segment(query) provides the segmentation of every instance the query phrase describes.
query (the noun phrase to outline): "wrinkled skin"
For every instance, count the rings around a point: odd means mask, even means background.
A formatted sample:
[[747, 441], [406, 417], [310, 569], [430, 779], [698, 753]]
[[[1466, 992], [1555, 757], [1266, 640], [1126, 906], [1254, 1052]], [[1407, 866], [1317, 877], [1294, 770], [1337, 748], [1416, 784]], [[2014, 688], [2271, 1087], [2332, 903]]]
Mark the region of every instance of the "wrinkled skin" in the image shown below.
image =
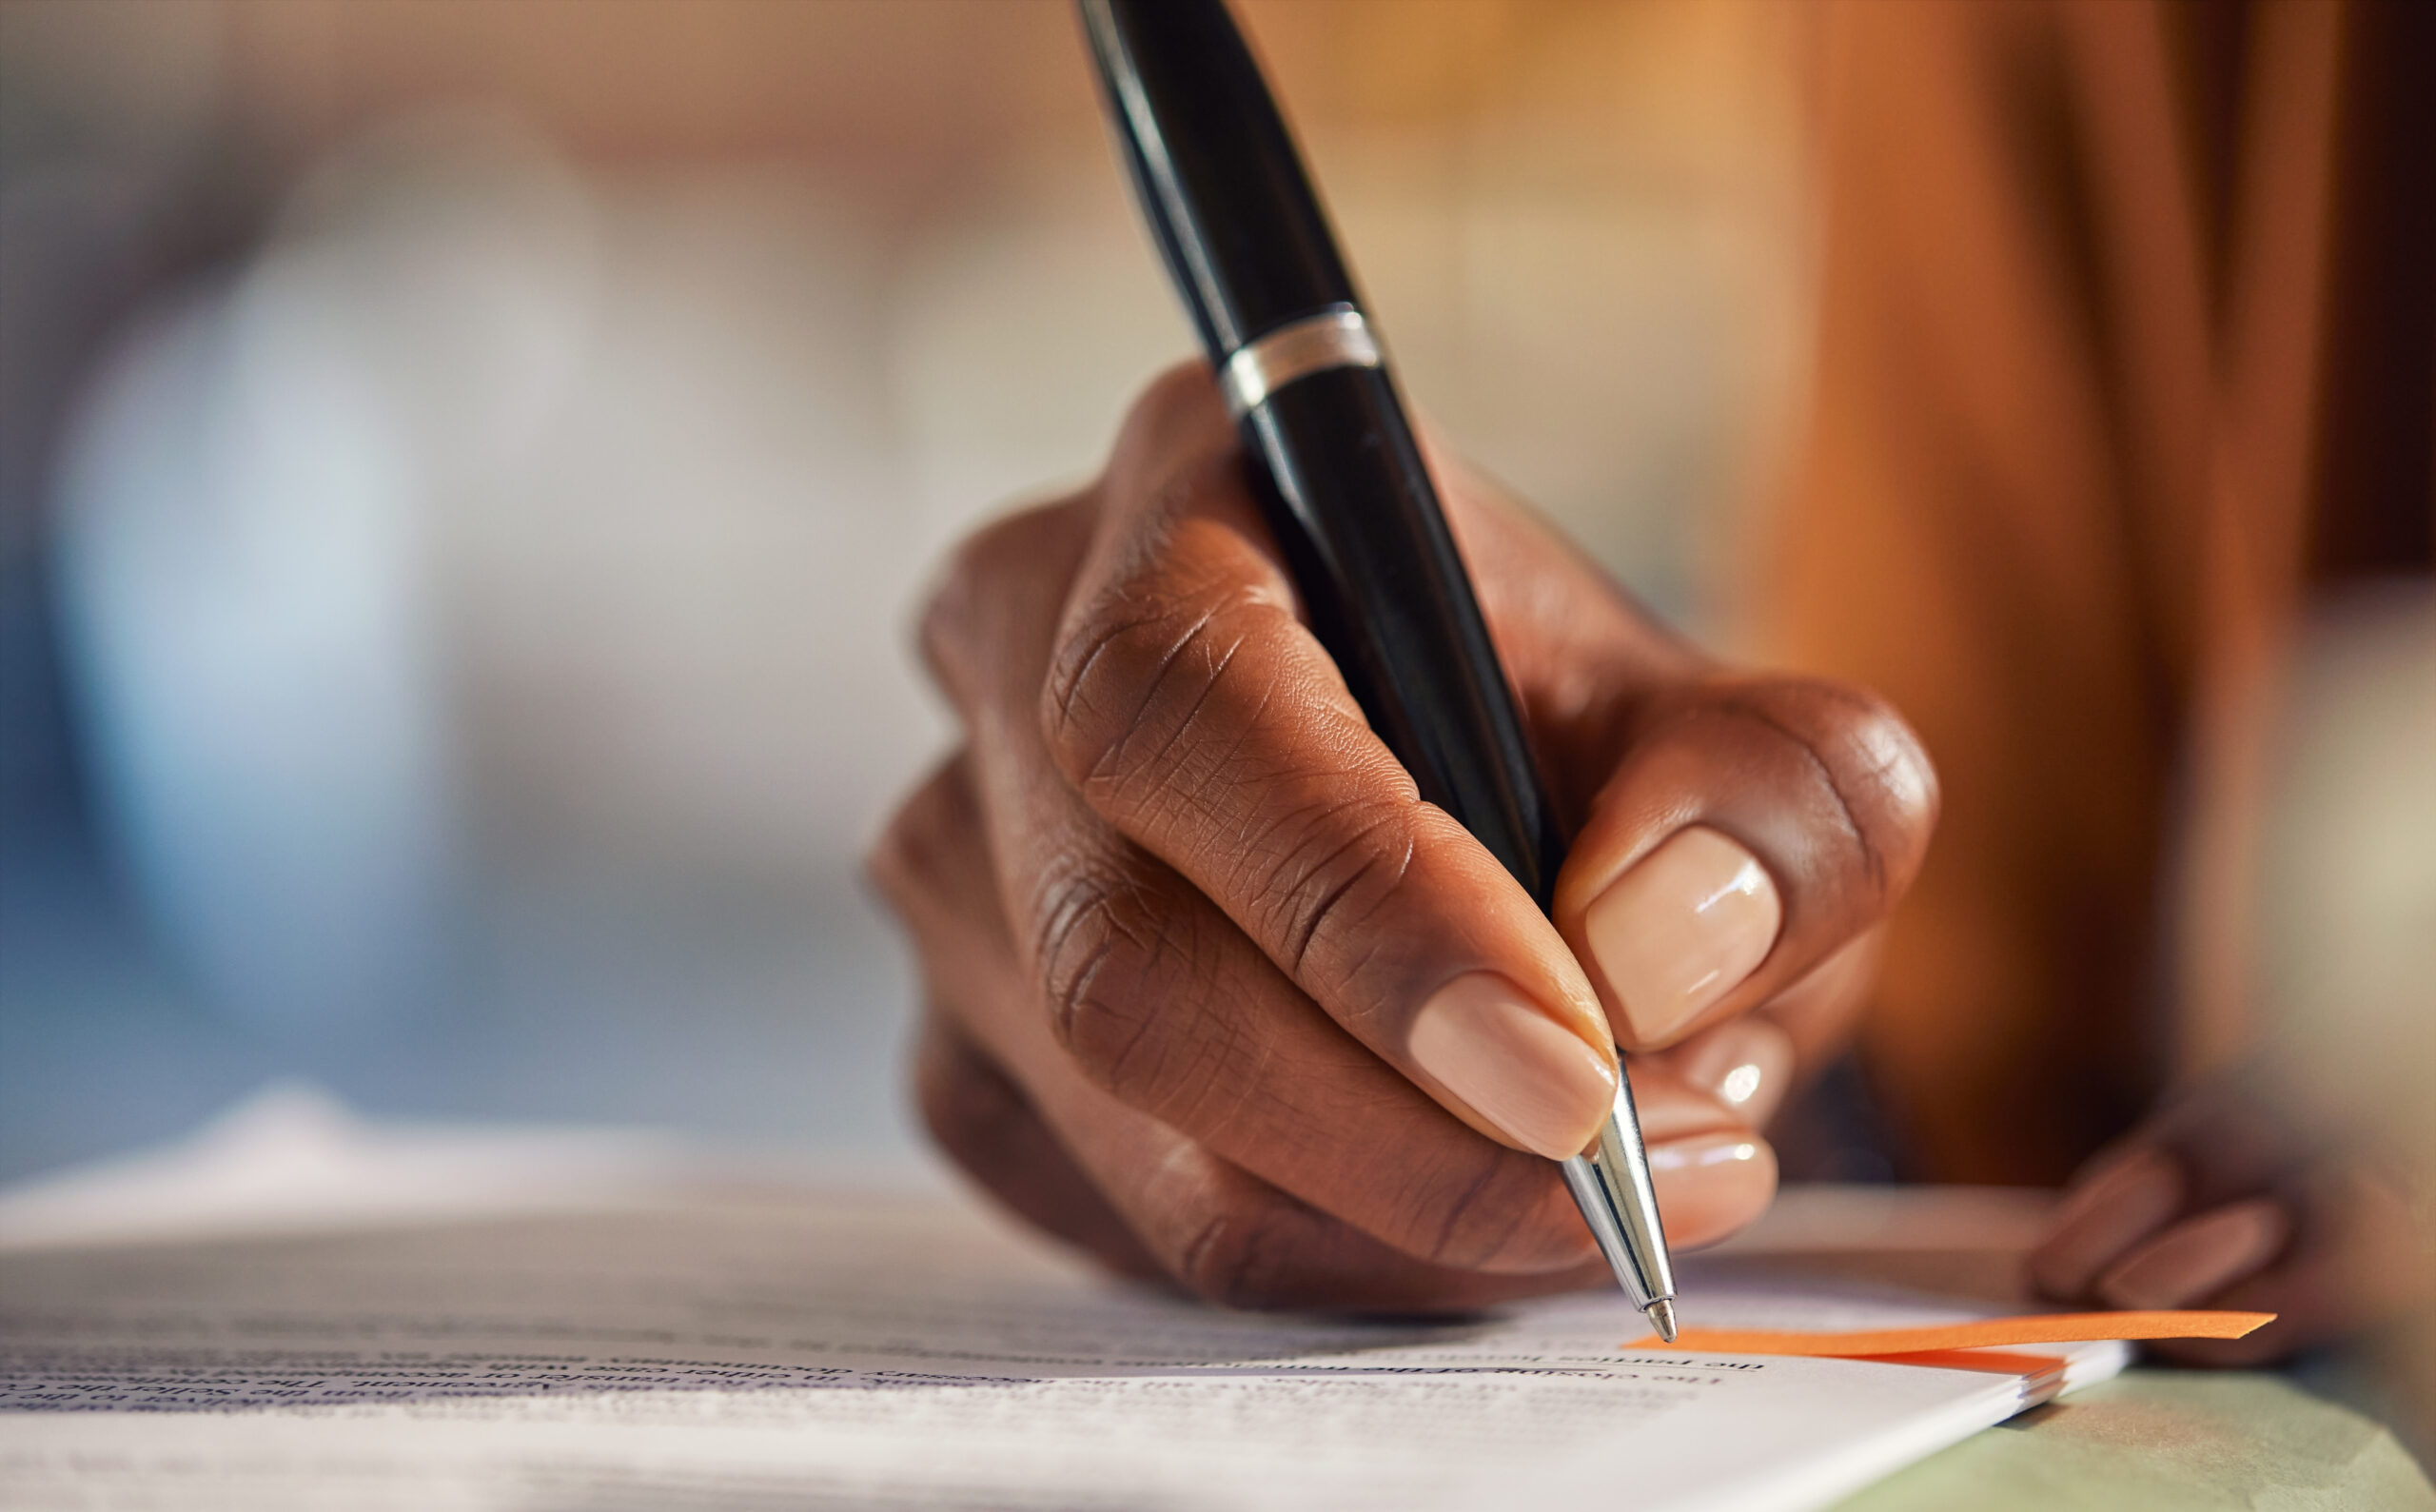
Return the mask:
[[[1244, 483], [1233, 431], [1204, 368], [1168, 373], [1133, 407], [1104, 477], [1083, 492], [987, 526], [957, 550], [920, 626], [927, 664], [960, 718], [965, 743], [907, 799], [872, 854], [871, 871], [914, 937], [927, 1001], [916, 1070], [920, 1108], [940, 1145], [1006, 1206], [1117, 1268], [1232, 1305], [1442, 1309], [1598, 1282], [1601, 1268], [1552, 1164], [1522, 1149], [1421, 1067], [1410, 1049], [1416, 1005], [1465, 972], [1495, 972], [1584, 1040], [1625, 1048], [1672, 1242], [1712, 1243], [1756, 1217], [1774, 1193], [1774, 1155], [1757, 1130], [1792, 1081], [1837, 1039], [1866, 984], [1874, 931], [1915, 875], [1935, 821], [1936, 784], [1915, 739], [1890, 708], [1851, 688], [1723, 670], [1657, 624], [1548, 528], [1444, 453], [1431, 453], [1448, 514], [1575, 844], [1560, 878], [1553, 924], [1459, 825], [1418, 796], [1303, 623], [1288, 575]], [[1739, 986], [1653, 1042], [1637, 1036], [1583, 941], [1583, 913], [1609, 883], [1687, 824], [1729, 835], [1764, 865], [1782, 905], [1774, 944]]]
[[[1722, 669], [1659, 625], [1542, 523], [1439, 448], [1429, 461], [1562, 815], [1575, 836], [1549, 921], [1464, 831], [1416, 795], [1301, 621], [1294, 589], [1242, 480], [1232, 428], [1203, 367], [1168, 373], [1134, 405], [1104, 477], [1083, 492], [987, 526], [959, 548], [921, 622], [925, 658], [961, 721], [965, 743], [905, 801], [873, 852], [871, 871], [914, 937], [927, 1001], [915, 1072], [922, 1114], [944, 1149], [1006, 1206], [1114, 1267], [1230, 1306], [1447, 1309], [1604, 1279], [1557, 1173], [1416, 1063], [1415, 1006], [1464, 972], [1495, 971], [1583, 1038], [1624, 1048], [1672, 1243], [1712, 1243], [1756, 1217], [1774, 1194], [1775, 1158], [1758, 1131], [1788, 1090], [1839, 1043], [1869, 984], [1878, 926], [1915, 875], [1937, 812], [1936, 780], [1914, 736], [1887, 706], [1852, 688]], [[2188, 1092], [2081, 1173], [2028, 1270], [2036, 1290], [2080, 1306], [2230, 1306], [2284, 1315], [2251, 1338], [2164, 1346], [2196, 1363], [2256, 1364], [2422, 1304], [2436, 1279], [2424, 1223], [2379, 1168], [2280, 1125], [2248, 1087], [2230, 1082]], [[1765, 866], [1783, 909], [1775, 943], [1740, 985], [1657, 1037], [1636, 1033], [1585, 935], [1584, 913], [1616, 878], [1689, 825], [1729, 835]]]

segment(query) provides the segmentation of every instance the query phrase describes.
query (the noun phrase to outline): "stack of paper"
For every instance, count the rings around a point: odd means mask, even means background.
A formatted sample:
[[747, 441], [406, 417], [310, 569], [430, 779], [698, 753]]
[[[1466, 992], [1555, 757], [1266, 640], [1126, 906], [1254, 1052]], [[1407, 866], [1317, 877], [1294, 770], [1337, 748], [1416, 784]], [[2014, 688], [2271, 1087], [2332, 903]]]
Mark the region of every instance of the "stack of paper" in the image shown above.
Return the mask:
[[[158, 1168], [0, 1201], [0, 1505], [619, 1509], [1444, 1507], [1778, 1508], [1817, 1506], [2017, 1410], [2035, 1396], [2113, 1373], [2122, 1345], [2067, 1345], [2054, 1379], [1838, 1360], [1622, 1351], [1647, 1329], [1621, 1296], [1584, 1293], [1468, 1320], [1389, 1323], [1227, 1314], [1103, 1280], [953, 1198], [848, 1195], [763, 1181], [738, 1188], [646, 1161], [622, 1189], [587, 1155], [571, 1199], [565, 1144], [446, 1146], [484, 1178], [475, 1210], [450, 1216], [400, 1173], [438, 1159], [410, 1140], [360, 1138], [323, 1123], [310, 1159], [254, 1129], [236, 1164], [278, 1161], [365, 1194], [387, 1180], [415, 1194], [396, 1215], [360, 1199], [344, 1224], [314, 1227], [210, 1158], [181, 1156], [184, 1188], [250, 1191], [263, 1218], [184, 1209], [173, 1231], [147, 1237], [111, 1190], [163, 1208]], [[1853, 1327], [1955, 1320], [1970, 1308], [1692, 1260], [1681, 1268], [1684, 1321], [1703, 1326]]]

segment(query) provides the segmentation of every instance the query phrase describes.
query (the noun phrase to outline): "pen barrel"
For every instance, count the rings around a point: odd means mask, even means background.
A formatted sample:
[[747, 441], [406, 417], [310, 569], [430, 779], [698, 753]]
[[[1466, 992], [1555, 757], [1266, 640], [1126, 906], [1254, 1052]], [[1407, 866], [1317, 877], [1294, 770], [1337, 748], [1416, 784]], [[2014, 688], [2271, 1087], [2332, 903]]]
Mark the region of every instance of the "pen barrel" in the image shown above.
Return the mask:
[[[1119, 150], [1153, 238], [1187, 305], [1242, 433], [1248, 480], [1298, 584], [1308, 620], [1383, 741], [1413, 777], [1420, 795], [1460, 821], [1547, 911], [1564, 847], [1521, 716], [1400, 399], [1287, 128], [1222, 0], [1078, 0]], [[1628, 1082], [1622, 1080], [1597, 1153], [1562, 1163], [1600, 1247], [1637, 1306], [1651, 1306], [1674, 1289]], [[1651, 1315], [1671, 1339], [1671, 1311]]]
[[[1302, 590], [1310, 620], [1381, 738], [1412, 775], [1422, 795], [1463, 822], [1546, 910], [1562, 850], [1518, 710], [1392, 382], [1372, 349], [1372, 363], [1299, 374], [1240, 413], [1252, 483]], [[1267, 337], [1327, 312], [1358, 312], [1357, 293], [1287, 126], [1223, 0], [1081, 0], [1080, 10], [1118, 144], [1149, 227], [1215, 367]]]
[[1240, 420], [1253, 485], [1301, 589], [1313, 632], [1331, 654], [1377, 734], [1413, 776], [1422, 796], [1454, 815], [1547, 910], [1563, 847], [1536, 769], [1524, 725], [1390, 376], [1382, 366], [1347, 366], [1302, 376], [1256, 404]]
[[1116, 124], [1119, 150], [1156, 244], [1214, 363], [1267, 332], [1335, 305], [1357, 304], [1355, 288], [1281, 113], [1242, 34], [1220, 0], [1080, 0], [1080, 10], [1108, 110]]

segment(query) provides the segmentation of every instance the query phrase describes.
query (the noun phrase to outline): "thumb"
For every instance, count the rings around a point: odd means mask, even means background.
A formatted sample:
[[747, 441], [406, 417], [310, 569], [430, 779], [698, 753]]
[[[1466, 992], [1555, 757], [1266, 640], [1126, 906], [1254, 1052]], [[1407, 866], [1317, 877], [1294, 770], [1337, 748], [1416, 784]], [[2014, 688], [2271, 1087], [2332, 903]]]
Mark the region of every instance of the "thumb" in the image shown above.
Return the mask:
[[1601, 791], [1558, 880], [1555, 920], [1592, 978], [1619, 1044], [1631, 1051], [1663, 1048], [1772, 999], [1884, 917], [1916, 875], [1938, 808], [1935, 776], [1915, 736], [1886, 703], [1842, 686], [1800, 678], [1708, 678], [1655, 697], [1627, 732], [1624, 755]]

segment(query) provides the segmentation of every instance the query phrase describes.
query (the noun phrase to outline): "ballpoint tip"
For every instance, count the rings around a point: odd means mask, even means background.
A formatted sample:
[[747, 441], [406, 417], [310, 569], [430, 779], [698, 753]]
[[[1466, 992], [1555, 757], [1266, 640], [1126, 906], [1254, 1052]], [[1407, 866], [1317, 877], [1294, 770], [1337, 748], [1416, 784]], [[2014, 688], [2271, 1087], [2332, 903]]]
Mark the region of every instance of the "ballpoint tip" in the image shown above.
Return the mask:
[[1672, 1344], [1677, 1339], [1678, 1331], [1672, 1299], [1659, 1299], [1648, 1304], [1644, 1311], [1662, 1342]]

